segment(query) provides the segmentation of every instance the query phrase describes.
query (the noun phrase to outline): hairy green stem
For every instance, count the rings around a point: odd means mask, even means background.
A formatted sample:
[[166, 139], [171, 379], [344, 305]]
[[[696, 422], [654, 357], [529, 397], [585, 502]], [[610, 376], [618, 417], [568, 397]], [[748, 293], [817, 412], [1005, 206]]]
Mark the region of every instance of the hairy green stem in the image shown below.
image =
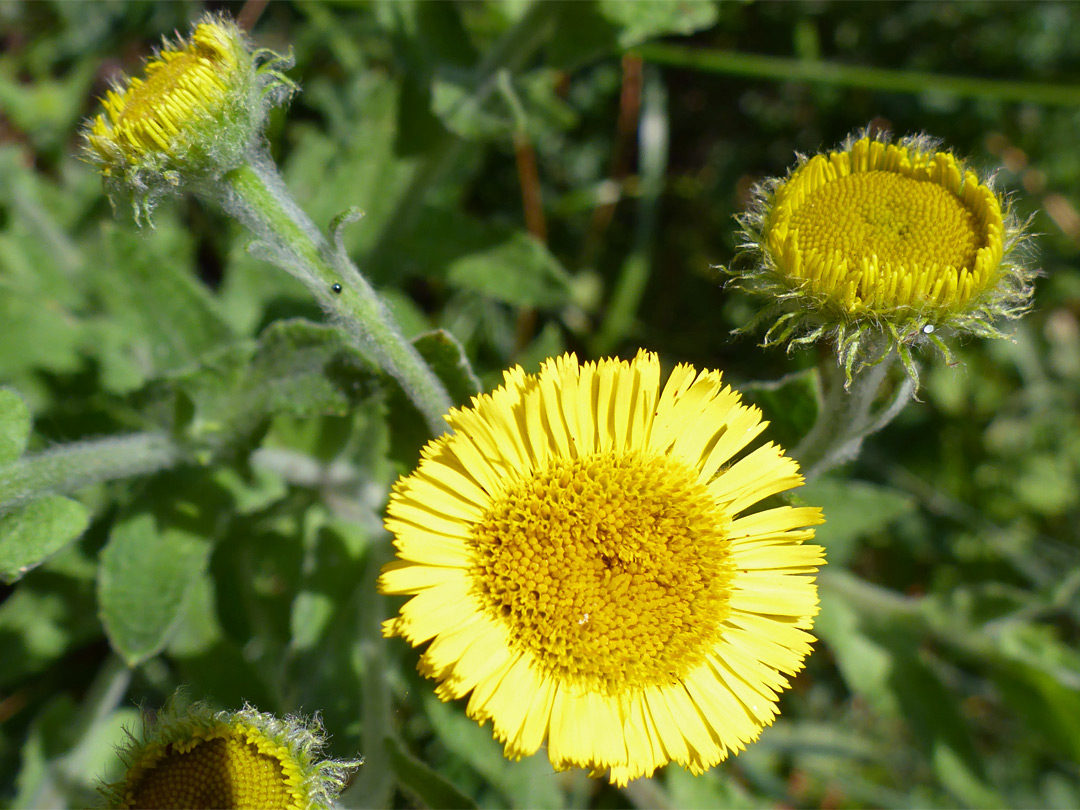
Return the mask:
[[69, 492], [88, 485], [117, 479], [144, 475], [175, 466], [184, 460], [184, 454], [167, 435], [156, 433], [139, 433], [68, 444], [0, 466], [0, 514], [45, 494]]
[[886, 381], [888, 372], [895, 359], [891, 356], [856, 374], [849, 386], [845, 387], [846, 379], [844, 370], [829, 360], [824, 361], [820, 367], [823, 396], [814, 425], [791, 454], [799, 463], [806, 480], [810, 481], [836, 466], [854, 459], [858, 454], [864, 439], [887, 425], [903, 408], [911, 398], [913, 389], [910, 378], [906, 378], [897, 391], [890, 404], [876, 411], [873, 406]]
[[372, 286], [349, 259], [340, 244], [331, 244], [292, 199], [272, 162], [266, 156], [229, 172], [223, 179], [225, 189], [218, 202], [256, 235], [262, 244], [262, 256], [291, 273], [306, 285], [323, 308], [336, 319], [356, 345], [398, 381], [424, 417], [432, 434], [438, 436], [447, 430], [443, 416], [453, 404], [445, 388], [416, 350], [406, 339]]
[[850, 389], [845, 389], [843, 369], [826, 360], [820, 367], [823, 395], [816, 420], [812, 428], [791, 454], [797, 459], [807, 480], [811, 480], [832, 467], [854, 458], [860, 448], [862, 436], [860, 429], [869, 417], [870, 409], [886, 372], [886, 363], [881, 363], [855, 376]]

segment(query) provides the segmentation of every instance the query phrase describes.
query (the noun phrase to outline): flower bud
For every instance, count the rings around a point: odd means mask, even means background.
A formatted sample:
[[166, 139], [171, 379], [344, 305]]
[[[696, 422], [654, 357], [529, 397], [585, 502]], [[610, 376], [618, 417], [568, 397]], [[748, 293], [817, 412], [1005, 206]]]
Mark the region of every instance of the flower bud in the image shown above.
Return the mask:
[[137, 219], [149, 213], [158, 198], [186, 184], [212, 181], [241, 164], [259, 142], [269, 109], [287, 99], [296, 86], [280, 72], [288, 60], [268, 51], [252, 51], [242, 30], [226, 16], [206, 15], [195, 25], [190, 36], [172, 43], [166, 40], [146, 64], [143, 78], [121, 76], [102, 100], [104, 110], [86, 124], [84, 158], [98, 165], [111, 193], [122, 190], [132, 195]]
[[110, 808], [183, 807], [242, 808], [277, 808], [281, 810], [303, 810], [332, 807], [349, 771], [360, 765], [360, 761], [319, 760], [324, 741], [318, 720], [308, 724], [293, 716], [282, 720], [248, 707], [236, 712], [212, 712], [200, 703], [181, 710], [172, 702], [155, 718], [147, 721], [142, 736], [133, 740], [120, 754], [128, 768], [123, 781], [102, 788]]
[[925, 136], [908, 137], [894, 144], [885, 137], [852, 136], [836, 151], [801, 159], [785, 179], [773, 178], [755, 186], [752, 208], [738, 219], [743, 239], [733, 267], [724, 269], [741, 287], [771, 299], [760, 320], [774, 320], [764, 338], [764, 345], [786, 343], [789, 349], [825, 338], [834, 343], [850, 384], [853, 369], [877, 362], [897, 350], [911, 378], [918, 380], [909, 347], [930, 340], [949, 357], [942, 337], [954, 332], [999, 337], [998, 321], [1021, 316], [1029, 308], [1035, 272], [1021, 260], [1024, 228], [991, 181]]

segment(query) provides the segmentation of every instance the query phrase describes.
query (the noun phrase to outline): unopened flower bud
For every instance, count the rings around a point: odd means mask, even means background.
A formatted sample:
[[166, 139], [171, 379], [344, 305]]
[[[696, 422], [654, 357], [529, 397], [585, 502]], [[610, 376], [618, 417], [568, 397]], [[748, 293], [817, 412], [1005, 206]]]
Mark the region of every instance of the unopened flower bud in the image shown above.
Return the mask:
[[104, 110], [84, 127], [85, 159], [99, 166], [110, 192], [124, 191], [132, 195], [137, 219], [146, 216], [161, 196], [184, 185], [215, 180], [241, 164], [260, 140], [269, 108], [286, 100], [296, 86], [280, 72], [287, 60], [268, 51], [252, 51], [242, 30], [226, 16], [206, 15], [195, 25], [189, 38], [163, 43], [146, 65], [143, 78], [122, 76], [102, 100]]

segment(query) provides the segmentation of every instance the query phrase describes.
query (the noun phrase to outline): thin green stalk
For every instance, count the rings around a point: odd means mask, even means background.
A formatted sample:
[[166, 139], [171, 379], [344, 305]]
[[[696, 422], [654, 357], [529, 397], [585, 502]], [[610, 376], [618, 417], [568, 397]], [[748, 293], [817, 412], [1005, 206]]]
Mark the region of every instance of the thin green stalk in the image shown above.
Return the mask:
[[388, 679], [390, 671], [381, 626], [390, 613], [387, 598], [378, 592], [377, 581], [383, 565], [393, 559], [390, 537], [381, 531], [378, 541], [373, 543], [364, 567], [359, 590], [360, 637], [354, 654], [363, 671], [363, 692], [361, 696], [362, 727], [365, 763], [354, 782], [341, 796], [340, 803], [343, 807], [388, 807], [394, 784], [391, 755], [384, 741], [393, 734], [393, 697]]
[[634, 49], [645, 60], [657, 64], [755, 78], [857, 87], [888, 92], [923, 94], [930, 91], [962, 97], [979, 97], [1004, 101], [1067, 106], [1080, 105], [1080, 86], [985, 79], [855, 65], [682, 46], [663, 43], [650, 43]]
[[423, 415], [433, 435], [440, 435], [447, 429], [443, 417], [453, 404], [445, 388], [416, 350], [406, 339], [372, 286], [349, 259], [339, 244], [331, 245], [293, 201], [272, 162], [265, 158], [244, 165], [226, 174], [223, 180], [225, 192], [218, 201], [258, 237], [264, 248], [264, 256], [295, 276], [307, 286], [321, 306], [338, 321], [360, 349], [373, 357], [382, 368], [397, 380]]
[[144, 475], [175, 466], [184, 460], [184, 454], [166, 434], [140, 433], [68, 444], [0, 466], [0, 515], [21, 504], [47, 494], [69, 492], [91, 484]]

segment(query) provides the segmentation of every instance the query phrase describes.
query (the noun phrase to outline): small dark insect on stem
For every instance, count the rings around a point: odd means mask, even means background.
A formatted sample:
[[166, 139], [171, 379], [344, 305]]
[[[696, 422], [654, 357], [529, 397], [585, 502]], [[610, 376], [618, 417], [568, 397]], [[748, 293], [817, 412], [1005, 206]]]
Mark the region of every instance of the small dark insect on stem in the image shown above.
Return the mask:
[[342, 291], [342, 285], [339, 283], [334, 283], [331, 287], [332, 292], [339, 295]]

